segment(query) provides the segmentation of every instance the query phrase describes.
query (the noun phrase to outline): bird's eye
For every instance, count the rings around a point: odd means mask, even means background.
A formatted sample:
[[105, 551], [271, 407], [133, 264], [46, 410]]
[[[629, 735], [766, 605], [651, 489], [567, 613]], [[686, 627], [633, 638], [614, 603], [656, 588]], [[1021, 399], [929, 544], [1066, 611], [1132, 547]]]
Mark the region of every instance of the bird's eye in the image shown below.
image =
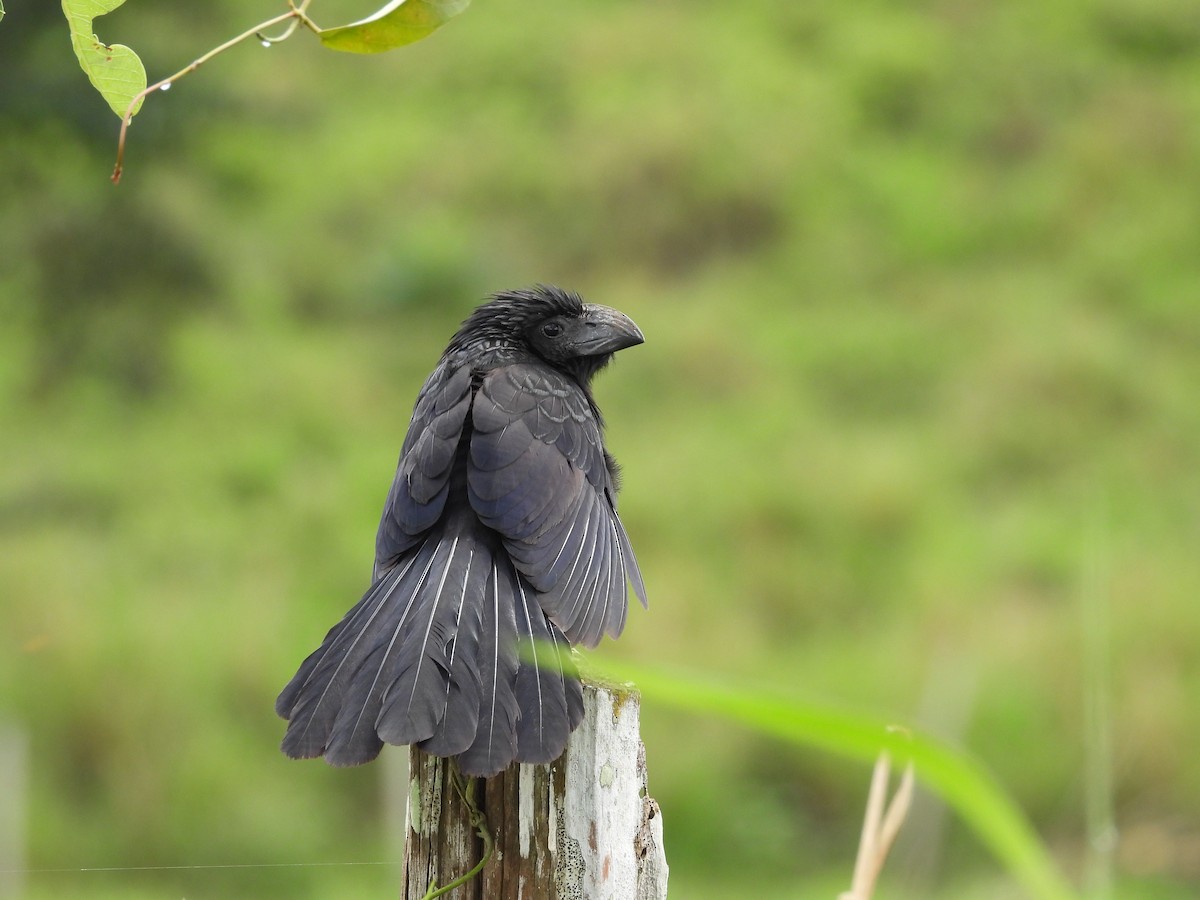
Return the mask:
[[561, 335], [564, 329], [560, 322], [552, 321], [543, 325], [541, 330], [545, 336], [553, 338]]

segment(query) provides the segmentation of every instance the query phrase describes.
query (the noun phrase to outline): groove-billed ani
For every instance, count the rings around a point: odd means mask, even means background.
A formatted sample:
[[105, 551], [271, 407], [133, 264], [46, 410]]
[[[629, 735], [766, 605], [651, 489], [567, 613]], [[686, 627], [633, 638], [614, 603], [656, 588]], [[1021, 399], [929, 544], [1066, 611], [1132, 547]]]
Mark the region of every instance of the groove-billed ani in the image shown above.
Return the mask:
[[602, 419], [589, 387], [592, 378], [618, 350], [644, 342], [642, 333], [628, 317], [556, 287], [540, 287], [497, 294], [465, 320], [420, 391], [379, 527], [373, 585], [300, 667], [277, 701], [276, 712], [289, 721], [282, 748], [291, 758], [323, 757], [334, 765], [357, 765], [377, 757], [384, 743], [415, 744], [433, 755], [457, 756], [464, 774], [494, 775], [515, 760], [547, 763], [559, 756], [582, 716], [581, 686], [566, 664], [570, 644], [597, 645], [603, 633], [619, 636], [627, 613], [627, 579], [645, 606], [645, 588], [630, 543], [615, 510], [616, 466], [602, 442]]

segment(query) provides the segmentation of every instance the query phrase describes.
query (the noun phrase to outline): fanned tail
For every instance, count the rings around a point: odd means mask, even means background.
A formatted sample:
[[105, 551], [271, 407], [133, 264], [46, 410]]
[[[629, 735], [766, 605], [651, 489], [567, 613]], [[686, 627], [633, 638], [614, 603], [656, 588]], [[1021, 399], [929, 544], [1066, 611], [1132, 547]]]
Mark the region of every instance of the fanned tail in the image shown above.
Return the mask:
[[321, 647], [307, 658], [277, 700], [276, 711], [290, 722], [281, 749], [292, 758], [325, 757], [332, 765], [356, 765], [375, 759], [385, 742], [407, 745], [440, 737], [446, 755], [466, 749], [474, 739], [479, 707], [478, 640], [483, 594], [492, 551], [469, 530], [450, 539], [428, 540], [411, 549], [379, 577], [356, 606], [327, 635]]
[[565, 636], [544, 614], [537, 595], [486, 531], [466, 526], [439, 540], [429, 539], [412, 548], [381, 576], [303, 664], [276, 702], [277, 713], [289, 720], [282, 750], [293, 758], [323, 757], [334, 766], [366, 763], [378, 755], [384, 743], [413, 744], [436, 756], [458, 756], [464, 774], [492, 776], [514, 761], [541, 763], [558, 758], [582, 716], [582, 693]]
[[[283, 752], [293, 758], [316, 758], [326, 753], [336, 720], [343, 707], [343, 700], [364, 661], [379, 650], [387, 635], [399, 630], [413, 598], [403, 596], [399, 589], [416, 567], [428, 567], [429, 555], [423, 546], [378, 578], [355, 607], [328, 632], [322, 645], [306, 658], [295, 675], [277, 698], [275, 711], [290, 722], [281, 745]], [[372, 729], [343, 763], [367, 762], [378, 755], [382, 744]]]

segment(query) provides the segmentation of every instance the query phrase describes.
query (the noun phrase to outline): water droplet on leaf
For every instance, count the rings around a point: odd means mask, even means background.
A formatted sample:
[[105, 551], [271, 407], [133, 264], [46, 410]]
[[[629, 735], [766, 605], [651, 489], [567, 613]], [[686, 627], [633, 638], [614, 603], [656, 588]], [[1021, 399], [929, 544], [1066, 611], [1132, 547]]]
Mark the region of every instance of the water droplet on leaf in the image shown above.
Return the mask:
[[173, 83], [169, 81], [163, 83], [160, 87], [160, 91], [166, 91], [170, 89]]
[[271, 42], [267, 40], [263, 39], [261, 43], [264, 48], [270, 48], [271, 46]]

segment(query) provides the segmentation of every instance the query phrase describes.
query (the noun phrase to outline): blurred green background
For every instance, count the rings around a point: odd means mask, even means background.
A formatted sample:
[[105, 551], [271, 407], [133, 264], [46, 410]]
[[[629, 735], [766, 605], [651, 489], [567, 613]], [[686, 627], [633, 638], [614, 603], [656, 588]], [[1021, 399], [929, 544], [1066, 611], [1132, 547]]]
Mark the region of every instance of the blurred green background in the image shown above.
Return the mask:
[[[398, 867], [261, 865], [398, 861], [402, 852], [387, 788], [391, 762], [344, 772], [282, 758], [273, 696], [368, 582], [375, 526], [417, 389], [459, 321], [490, 290], [556, 281], [630, 314], [647, 334], [597, 384], [613, 450], [626, 468], [622, 514], [643, 564], [652, 605], [594, 657], [704, 671], [923, 726], [973, 751], [1010, 788], [1069, 873], [1088, 883], [1087, 803], [1113, 806], [1121, 836], [1112, 855], [1117, 896], [1183, 898], [1200, 893], [1200, 23], [1194, 0], [837, 3], [482, 0], [428, 41], [377, 58], [334, 54], [303, 33], [278, 47], [241, 46], [150, 101], [132, 126], [123, 184], [109, 185], [118, 122], [76, 66], [58, 4], [10, 0], [0, 37], [0, 724], [28, 735], [28, 867], [29, 897], [390, 896]], [[673, 897], [830, 897], [849, 886], [868, 768], [647, 703], [642, 715], [653, 793], [663, 807]], [[1010, 877], [928, 799], [918, 806], [885, 873], [881, 897], [1020, 897]], [[133, 45], [155, 80], [282, 7], [273, 2], [141, 3], [97, 21], [102, 40]], [[373, 11], [371, 2], [313, 0], [316, 21], [332, 25]], [[78, 868], [252, 864], [251, 868], [79, 873]], [[1098, 722], [1112, 733], [1112, 790], [1106, 783]]]

